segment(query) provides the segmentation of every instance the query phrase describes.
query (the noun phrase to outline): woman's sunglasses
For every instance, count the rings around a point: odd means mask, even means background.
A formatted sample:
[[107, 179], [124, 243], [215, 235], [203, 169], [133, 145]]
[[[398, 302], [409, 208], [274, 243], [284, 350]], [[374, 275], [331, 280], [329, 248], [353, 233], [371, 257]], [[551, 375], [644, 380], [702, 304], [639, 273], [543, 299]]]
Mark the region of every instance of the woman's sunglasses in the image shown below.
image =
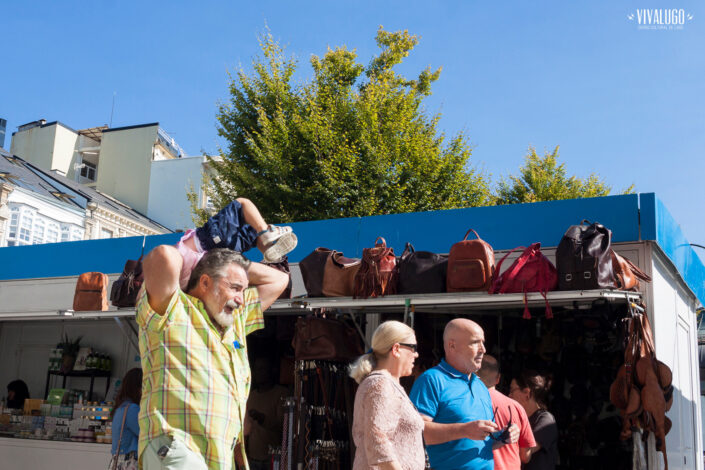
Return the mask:
[[401, 346], [404, 346], [410, 348], [415, 354], [418, 350], [418, 346], [417, 344], [405, 343], [397, 343]]

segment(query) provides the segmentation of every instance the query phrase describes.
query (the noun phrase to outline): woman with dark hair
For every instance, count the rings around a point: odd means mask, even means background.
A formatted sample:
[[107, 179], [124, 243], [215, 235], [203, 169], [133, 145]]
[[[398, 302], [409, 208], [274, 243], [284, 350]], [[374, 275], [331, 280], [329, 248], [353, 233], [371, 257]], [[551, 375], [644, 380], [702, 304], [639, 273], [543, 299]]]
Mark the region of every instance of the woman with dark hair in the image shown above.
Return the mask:
[[111, 413], [112, 417], [112, 457], [109, 469], [129, 470], [137, 468], [139, 427], [138, 418], [142, 387], [142, 369], [134, 368], [127, 372], [118, 391], [115, 405]]
[[30, 397], [29, 391], [27, 386], [25, 382], [21, 380], [14, 380], [7, 385], [7, 408], [20, 409], [24, 408], [24, 401]]
[[522, 466], [522, 470], [554, 470], [557, 464], [558, 456], [557, 444], [558, 434], [557, 424], [554, 417], [546, 408], [548, 393], [551, 387], [551, 380], [547, 377], [530, 370], [526, 370], [522, 374], [511, 381], [509, 396], [521, 404], [527, 413], [537, 446], [530, 450], [530, 461]]

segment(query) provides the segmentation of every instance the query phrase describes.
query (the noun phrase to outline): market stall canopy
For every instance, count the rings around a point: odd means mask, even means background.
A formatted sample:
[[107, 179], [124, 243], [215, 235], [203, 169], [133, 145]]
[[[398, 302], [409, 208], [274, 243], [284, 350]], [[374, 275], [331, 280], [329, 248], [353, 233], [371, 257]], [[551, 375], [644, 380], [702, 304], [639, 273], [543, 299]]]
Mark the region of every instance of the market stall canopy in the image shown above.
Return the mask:
[[[651, 193], [497, 206], [292, 223], [300, 244], [289, 256], [290, 263], [296, 263], [317, 247], [324, 246], [344, 252], [346, 256], [359, 257], [365, 247], [372, 246], [377, 236], [383, 236], [397, 254], [401, 253], [406, 242], [412, 242], [416, 249], [446, 253], [452, 244], [460, 240], [468, 228], [473, 228], [496, 250], [505, 250], [539, 241], [543, 247], [556, 246], [567, 228], [585, 219], [600, 222], [612, 230], [614, 243], [625, 242], [654, 241], [669, 259], [683, 280], [701, 303], [705, 303], [705, 267], [662, 202]], [[3, 264], [0, 280], [73, 276], [90, 271], [121, 273], [125, 260], [138, 258], [142, 245], [142, 236], [118, 239], [93, 240], [55, 244], [0, 248]], [[181, 234], [148, 236], [144, 250], [148, 251], [157, 245], [176, 243]], [[259, 252], [255, 250], [248, 253], [256, 262], [260, 257]]]

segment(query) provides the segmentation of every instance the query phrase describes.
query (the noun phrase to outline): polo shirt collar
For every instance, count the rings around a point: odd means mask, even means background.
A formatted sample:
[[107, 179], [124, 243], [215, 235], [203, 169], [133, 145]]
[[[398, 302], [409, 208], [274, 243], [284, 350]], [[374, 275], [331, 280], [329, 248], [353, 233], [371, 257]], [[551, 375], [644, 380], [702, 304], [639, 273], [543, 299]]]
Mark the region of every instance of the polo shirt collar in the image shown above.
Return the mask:
[[471, 374], [469, 378], [468, 375], [462, 373], [453, 367], [443, 358], [439, 364], [438, 367], [442, 370], [447, 374], [455, 378], [460, 378], [468, 382], [472, 382], [475, 376], [474, 374]]

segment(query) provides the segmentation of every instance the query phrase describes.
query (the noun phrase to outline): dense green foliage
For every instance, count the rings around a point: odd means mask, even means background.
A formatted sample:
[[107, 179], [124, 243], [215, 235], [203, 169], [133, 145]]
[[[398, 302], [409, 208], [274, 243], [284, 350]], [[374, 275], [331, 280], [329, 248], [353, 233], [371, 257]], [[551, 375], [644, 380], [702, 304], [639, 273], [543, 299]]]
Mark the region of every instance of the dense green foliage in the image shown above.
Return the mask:
[[[519, 170], [519, 175], [509, 177], [508, 181], [502, 179], [498, 185], [495, 197], [495, 204], [508, 204], [604, 196], [610, 194], [611, 188], [595, 174], [591, 174], [587, 179], [581, 179], [574, 176], [568, 176], [565, 167], [565, 163], [558, 164], [559, 152], [557, 146], [552, 153], [546, 152], [543, 157], [538, 156], [534, 148], [530, 147], [523, 166]], [[629, 187], [623, 193], [633, 192], [633, 187]]]
[[440, 70], [425, 69], [412, 81], [393, 71], [413, 49], [419, 39], [407, 32], [388, 32], [380, 28], [375, 39], [382, 51], [366, 66], [359, 63], [355, 52], [342, 47], [331, 49], [322, 57], [313, 56], [309, 61], [313, 71], [313, 80], [296, 87], [292, 78], [297, 68], [296, 60], [284, 58], [284, 52], [268, 33], [260, 39], [262, 58], [253, 59], [253, 73], [239, 72], [230, 81], [230, 101], [219, 107], [219, 133], [227, 142], [222, 162], [211, 161], [217, 176], [212, 182], [212, 196], [218, 208], [239, 195], [254, 200], [267, 220], [278, 222], [456, 208], [492, 203], [487, 178], [472, 168], [469, 161], [471, 152], [466, 136], [462, 133], [448, 139], [436, 129], [441, 115], [428, 116], [422, 106], [423, 99], [431, 93], [431, 85], [440, 76]]
[[[612, 189], [594, 174], [583, 180], [566, 174], [565, 164], [558, 164], [558, 148], [540, 158], [532, 147], [517, 175], [502, 179], [492, 192], [490, 177], [475, 169], [470, 163], [471, 149], [464, 132], [448, 138], [437, 130], [440, 114], [428, 116], [423, 107], [423, 99], [431, 94], [431, 86], [439, 78], [440, 70], [425, 69], [414, 79], [408, 79], [393, 71], [416, 47], [419, 39], [406, 31], [388, 32], [380, 27], [375, 38], [381, 52], [366, 66], [359, 63], [355, 51], [342, 47], [331, 49], [322, 57], [311, 56], [312, 78], [301, 85], [293, 83], [298, 61], [284, 56], [284, 51], [268, 32], [260, 37], [261, 56], [253, 59], [251, 73], [241, 69], [229, 80], [230, 101], [219, 105], [218, 132], [227, 144], [220, 152], [223, 158], [208, 158], [213, 172], [205, 177], [204, 184], [216, 208], [221, 208], [237, 197], [247, 197], [256, 203], [266, 220], [273, 223], [444, 209], [608, 195]], [[199, 195], [192, 191], [188, 196], [197, 226], [211, 214], [198, 207]]]

